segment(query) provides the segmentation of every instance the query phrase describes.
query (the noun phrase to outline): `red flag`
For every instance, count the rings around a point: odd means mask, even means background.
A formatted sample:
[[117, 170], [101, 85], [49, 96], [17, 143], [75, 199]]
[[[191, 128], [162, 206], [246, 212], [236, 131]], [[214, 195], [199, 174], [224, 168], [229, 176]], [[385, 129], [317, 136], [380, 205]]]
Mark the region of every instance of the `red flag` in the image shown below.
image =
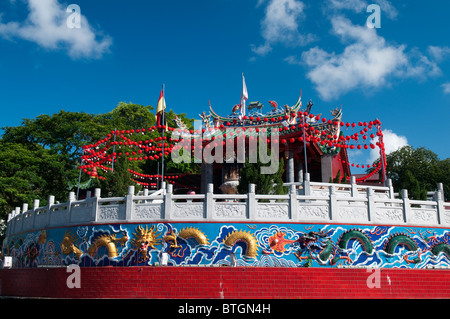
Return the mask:
[[241, 116], [244, 116], [246, 112], [245, 111], [245, 101], [248, 100], [248, 95], [247, 88], [245, 82], [244, 74], [242, 74], [243, 84], [242, 92], [241, 95], [240, 108]]
[[164, 125], [163, 114], [165, 111], [166, 106], [164, 96], [164, 90], [161, 90], [160, 96], [158, 101], [156, 115], [156, 125], [162, 126]]

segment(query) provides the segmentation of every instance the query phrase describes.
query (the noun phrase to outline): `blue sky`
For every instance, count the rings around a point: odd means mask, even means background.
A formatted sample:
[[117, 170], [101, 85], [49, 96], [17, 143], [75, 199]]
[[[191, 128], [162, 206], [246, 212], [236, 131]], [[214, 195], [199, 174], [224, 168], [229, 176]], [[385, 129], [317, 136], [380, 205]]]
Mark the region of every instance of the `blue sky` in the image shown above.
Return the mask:
[[[314, 100], [313, 113], [321, 113], [327, 118], [333, 108], [343, 105], [343, 120], [347, 122], [371, 121], [376, 118], [381, 119], [388, 151], [407, 144], [417, 147], [424, 146], [435, 152], [442, 159], [450, 157], [450, 78], [449, 1], [389, 0], [239, 0], [149, 1], [49, 0], [2, 0], [0, 5], [0, 100], [2, 113], [0, 126], [16, 126], [25, 118], [33, 118], [40, 114], [53, 114], [60, 110], [108, 113], [121, 101], [156, 106], [161, 86], [165, 82], [167, 107], [195, 118], [203, 111], [208, 111], [208, 100], [219, 114], [228, 115], [235, 104], [239, 103], [242, 85], [241, 72], [245, 74], [250, 101], [262, 101], [265, 112], [270, 110], [268, 100], [275, 100], [281, 105], [295, 103], [301, 89], [304, 101]], [[367, 6], [373, 3], [381, 8], [381, 28], [371, 29], [366, 26]], [[81, 28], [68, 29], [66, 21], [70, 14], [65, 11], [71, 3], [79, 5], [82, 17]], [[363, 154], [353, 153], [353, 162], [367, 161], [371, 155], [367, 152]]]

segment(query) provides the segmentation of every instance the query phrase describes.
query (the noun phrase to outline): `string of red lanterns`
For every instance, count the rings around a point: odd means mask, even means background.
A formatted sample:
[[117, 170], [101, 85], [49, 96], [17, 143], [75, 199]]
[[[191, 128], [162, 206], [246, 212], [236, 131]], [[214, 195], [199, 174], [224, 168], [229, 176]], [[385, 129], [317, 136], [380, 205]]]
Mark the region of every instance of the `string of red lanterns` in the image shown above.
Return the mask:
[[[194, 134], [194, 130], [190, 130], [157, 125], [147, 128], [113, 131], [104, 138], [93, 144], [83, 146], [83, 152], [82, 159], [85, 164], [78, 167], [92, 177], [107, 178], [98, 175], [98, 172], [94, 172], [94, 168], [98, 167], [105, 171], [112, 170], [102, 164], [111, 163], [121, 156], [126, 156], [129, 161], [159, 160], [163, 156], [167, 156], [177, 147], [176, 143], [184, 140], [165, 136], [160, 136], [137, 141], [131, 140], [132, 136], [142, 135], [163, 129], [177, 133]], [[281, 133], [278, 140], [273, 141], [285, 144], [291, 144], [303, 141], [303, 136], [297, 137], [288, 136], [294, 132], [305, 133], [305, 142], [314, 142], [327, 147], [340, 147], [352, 150], [366, 150], [379, 148], [385, 163], [385, 153], [382, 139], [381, 122], [377, 119], [373, 121], [355, 123], [332, 120], [316, 115], [300, 111], [297, 116], [304, 116], [316, 122], [294, 125], [270, 125], [270, 132], [277, 130]], [[232, 126], [230, 122], [220, 125], [217, 129], [222, 132], [217, 136], [198, 138], [200, 148], [203, 148], [203, 143], [217, 140], [213, 146], [217, 146], [221, 140], [224, 146], [227, 141], [231, 142], [238, 138], [259, 139], [258, 135], [253, 137], [253, 133], [269, 132], [268, 127], [258, 127], [257, 124], [267, 125], [269, 118], [249, 117], [244, 116], [242, 124], [254, 125], [250, 127], [237, 127], [235, 132], [223, 132], [228, 126]], [[328, 129], [332, 126], [339, 126], [343, 130], [351, 130], [355, 133], [346, 136], [340, 133], [340, 136], [327, 134], [323, 127], [319, 130], [320, 121], [328, 125]], [[124, 152], [113, 152], [108, 154], [108, 150], [114, 146], [127, 148], [131, 150]], [[354, 167], [368, 168], [376, 166], [368, 164], [342, 163]], [[270, 118], [271, 122], [287, 120], [288, 116]], [[137, 176], [149, 178], [157, 175], [147, 175], [132, 171]], [[207, 129], [195, 130], [195, 134], [205, 133]], [[368, 133], [375, 127], [377, 133]], [[372, 173], [372, 175], [381, 168], [377, 167]], [[379, 141], [374, 144], [374, 139], [378, 137]], [[209, 133], [213, 131], [212, 127], [208, 129]], [[164, 142], [164, 154], [161, 153]], [[191, 145], [191, 149], [195, 150], [195, 145]], [[267, 138], [268, 143], [273, 142]], [[209, 143], [204, 147], [210, 147]], [[356, 131], [357, 126], [361, 128]], [[369, 137], [371, 142], [367, 143]], [[234, 125], [238, 121], [233, 121]]]

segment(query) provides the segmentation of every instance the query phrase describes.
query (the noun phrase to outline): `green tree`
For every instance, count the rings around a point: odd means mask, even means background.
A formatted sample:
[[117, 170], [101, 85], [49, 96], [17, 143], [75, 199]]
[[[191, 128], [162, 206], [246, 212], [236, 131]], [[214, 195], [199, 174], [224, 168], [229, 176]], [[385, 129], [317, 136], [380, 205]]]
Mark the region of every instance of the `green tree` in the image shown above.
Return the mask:
[[64, 199], [67, 195], [66, 190], [64, 186], [70, 177], [76, 175], [76, 171], [71, 167], [67, 165], [67, 159], [64, 155], [56, 154], [39, 146], [35, 146], [35, 150], [31, 150], [22, 144], [4, 142], [3, 139], [0, 143], [0, 219], [6, 219], [8, 213], [16, 207], [21, 207], [23, 203], [27, 203], [32, 204], [34, 199], [40, 199], [42, 204], [46, 204], [49, 195], [55, 195], [56, 198]]
[[272, 174], [261, 174], [261, 167], [265, 166], [268, 164], [263, 164], [259, 161], [256, 163], [249, 163], [247, 159], [245, 166], [241, 168], [238, 188], [238, 192], [242, 194], [248, 193], [248, 184], [255, 184], [255, 192], [258, 194], [287, 194], [288, 188], [283, 186], [283, 182], [282, 177], [284, 170], [284, 161], [281, 157], [279, 164], [279, 167], [276, 173]]
[[[402, 189], [407, 189], [410, 198], [418, 200], [426, 199], [426, 192], [431, 191], [436, 189], [437, 183], [443, 183], [446, 200], [449, 200], [450, 190], [450, 159], [440, 160], [437, 154], [423, 147], [418, 148], [414, 148], [409, 145], [391, 153], [386, 156], [386, 176], [392, 180], [394, 189], [398, 191]], [[378, 159], [375, 163], [376, 165], [379, 161]], [[367, 172], [374, 170], [372, 169]]]
[[136, 183], [131, 180], [131, 174], [129, 171], [130, 166], [127, 159], [123, 157], [119, 157], [115, 162], [114, 171], [109, 173], [110, 176], [104, 180], [97, 182], [98, 186], [102, 189], [102, 197], [121, 197], [127, 195], [128, 191], [128, 186], [135, 185], [135, 193], [142, 187]]
[[[50, 115], [43, 114], [33, 119], [24, 119], [21, 125], [14, 127], [3, 127], [4, 133], [1, 140], [0, 151], [0, 177], [4, 179], [1, 186], [3, 190], [0, 194], [0, 203], [3, 207], [0, 218], [6, 219], [5, 214], [9, 213], [11, 207], [21, 206], [23, 202], [37, 198], [45, 201], [48, 195], [55, 195], [57, 201], [65, 201], [69, 190], [75, 190], [78, 184], [78, 170], [83, 152], [82, 146], [94, 143], [102, 139], [113, 130], [125, 130], [152, 127], [155, 123], [155, 116], [152, 112], [153, 107], [121, 102], [111, 111], [104, 114], [89, 114], [82, 112], [67, 112], [62, 110], [56, 114]], [[177, 114], [171, 110], [166, 113], [167, 125], [174, 126], [175, 116], [181, 118], [188, 128], [192, 128], [193, 120], [186, 117], [186, 114]], [[147, 166], [142, 163], [125, 163], [131, 169], [149, 174], [157, 174], [156, 166], [153, 160], [149, 165], [148, 170], [142, 171]], [[170, 165], [170, 156], [166, 156], [166, 166], [171, 171], [190, 169], [190, 165]], [[81, 185], [92, 185], [90, 177], [82, 173]], [[158, 131], [147, 132], [145, 138], [154, 138], [161, 135]], [[121, 174], [111, 174], [110, 183], [106, 188], [113, 188], [113, 181]], [[121, 169], [122, 161], [117, 161], [116, 166], [116, 171]], [[129, 179], [126, 183], [125, 191], [131, 183]], [[112, 190], [115, 195], [123, 192], [116, 190]], [[107, 152], [113, 152], [111, 147]], [[14, 168], [8, 171], [9, 166]], [[166, 133], [169, 139], [170, 134]]]
[[71, 160], [77, 160], [81, 154], [81, 147], [86, 144], [94, 140], [100, 139], [105, 133], [106, 129], [104, 124], [100, 123], [95, 115], [84, 113], [60, 111], [61, 112], [51, 115], [40, 115], [34, 119], [24, 119], [22, 125], [14, 127], [3, 127], [4, 133], [2, 139], [11, 143], [18, 143], [26, 146], [31, 150], [36, 150], [40, 146], [59, 154], [68, 155]]
[[438, 182], [442, 182], [443, 184], [444, 190], [444, 194], [446, 201], [450, 201], [450, 158], [448, 158], [444, 160], [441, 160], [438, 164], [441, 173]]

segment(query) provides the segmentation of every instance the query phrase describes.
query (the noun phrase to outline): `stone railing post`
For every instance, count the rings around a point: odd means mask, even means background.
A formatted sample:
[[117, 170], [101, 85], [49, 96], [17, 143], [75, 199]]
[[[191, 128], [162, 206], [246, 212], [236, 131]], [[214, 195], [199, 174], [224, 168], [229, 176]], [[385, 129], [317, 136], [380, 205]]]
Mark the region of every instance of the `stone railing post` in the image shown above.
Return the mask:
[[359, 194], [358, 193], [356, 181], [356, 177], [355, 176], [351, 176], [351, 196], [354, 197], [358, 197]]
[[205, 216], [207, 220], [211, 220], [213, 219], [214, 209], [214, 203], [213, 194], [214, 186], [212, 183], [208, 183], [210, 184], [207, 184], [207, 191], [205, 195], [205, 199], [204, 206], [206, 211], [205, 212]]
[[438, 189], [435, 194], [437, 205], [437, 212], [438, 224], [443, 224], [444, 220], [443, 218], [444, 214], [444, 198], [443, 185], [442, 183], [438, 183]]
[[12, 226], [10, 226], [12, 230], [11, 233], [14, 234], [16, 233], [16, 229], [17, 221], [15, 217], [16, 217], [15, 210], [12, 210], [11, 213], [12, 218], [11, 225]]
[[8, 213], [7, 225], [6, 232], [6, 237], [7, 237], [12, 234], [11, 229], [11, 228], [13, 224], [12, 218], [12, 214], [10, 213]]
[[167, 189], [166, 193], [163, 198], [164, 198], [164, 208], [163, 206], [164, 212], [163, 219], [170, 220], [172, 217], [172, 208], [173, 198], [172, 200], [173, 192], [173, 185], [169, 183], [167, 186]]
[[40, 200], [39, 199], [35, 199], [33, 203], [33, 207], [32, 211], [33, 209], [32, 217], [33, 215], [32, 219], [33, 217], [32, 224], [32, 228], [35, 229], [35, 223], [36, 211], [39, 207], [40, 203]]
[[133, 186], [129, 186], [128, 188], [128, 192], [126, 196], [126, 218], [124, 218], [128, 221], [132, 219], [132, 213], [134, 209], [134, 205], [133, 200], [135, 191], [135, 187]]
[[47, 217], [46, 224], [44, 225], [49, 226], [51, 221], [51, 216], [53, 213], [53, 211], [51, 209], [52, 207], [55, 203], [55, 196], [51, 195], [50, 195], [48, 199], [47, 211], [46, 215]]
[[68, 220], [70, 224], [72, 221], [72, 202], [76, 200], [75, 193], [73, 192], [69, 192], [69, 195], [67, 204], [67, 208]]
[[443, 183], [438, 183], [437, 186], [438, 188], [438, 192], [440, 192], [442, 197], [442, 200], [445, 200], [444, 191]]
[[55, 196], [51, 195], [50, 194], [48, 201], [48, 208], [50, 209], [52, 205], [56, 204], [55, 203]]
[[294, 185], [290, 185], [289, 198], [289, 215], [290, 213], [289, 219], [293, 220], [297, 220], [298, 219], [297, 200], [296, 186]]
[[329, 186], [329, 202], [330, 200], [329, 209], [329, 218], [331, 222], [333, 219], [333, 214], [336, 213], [337, 213], [338, 205], [336, 197], [336, 193], [335, 186], [333, 185], [331, 186]]
[[94, 190], [94, 197], [92, 197], [92, 195], [90, 191], [87, 192], [87, 195], [85, 201], [89, 199], [91, 199], [92, 205], [92, 220], [95, 221], [99, 220], [99, 212], [100, 214], [99, 203], [100, 195], [101, 195], [98, 188], [97, 188], [95, 189]]
[[366, 190], [367, 200], [367, 211], [368, 209], [367, 216], [369, 222], [370, 222], [372, 218], [371, 218], [375, 213], [376, 208], [374, 198], [374, 190], [370, 187], [369, 186]]
[[304, 195], [306, 196], [310, 196], [311, 194], [310, 173], [306, 173], [305, 176], [305, 178], [303, 182], [303, 187]]
[[255, 195], [255, 184], [249, 184], [247, 198], [247, 218], [251, 220], [255, 220], [257, 216], [257, 204]]
[[[22, 231], [29, 230], [29, 228], [25, 229], [23, 227], [23, 222], [25, 214], [26, 211], [27, 213], [28, 209], [28, 203], [23, 203], [22, 208]], [[30, 218], [32, 217], [27, 217]]]
[[16, 216], [20, 216], [19, 226], [20, 224], [18, 232], [24, 231], [23, 230], [23, 223], [24, 219], [23, 212], [21, 214], [20, 207], [15, 207], [15, 212]]
[[387, 183], [386, 184], [389, 189], [389, 198], [391, 199], [395, 199], [394, 192], [393, 184], [392, 183], [392, 179], [387, 179]]
[[401, 192], [403, 203], [403, 214], [404, 222], [407, 223], [410, 215], [410, 204], [408, 196], [408, 192], [406, 189], [402, 189]]

